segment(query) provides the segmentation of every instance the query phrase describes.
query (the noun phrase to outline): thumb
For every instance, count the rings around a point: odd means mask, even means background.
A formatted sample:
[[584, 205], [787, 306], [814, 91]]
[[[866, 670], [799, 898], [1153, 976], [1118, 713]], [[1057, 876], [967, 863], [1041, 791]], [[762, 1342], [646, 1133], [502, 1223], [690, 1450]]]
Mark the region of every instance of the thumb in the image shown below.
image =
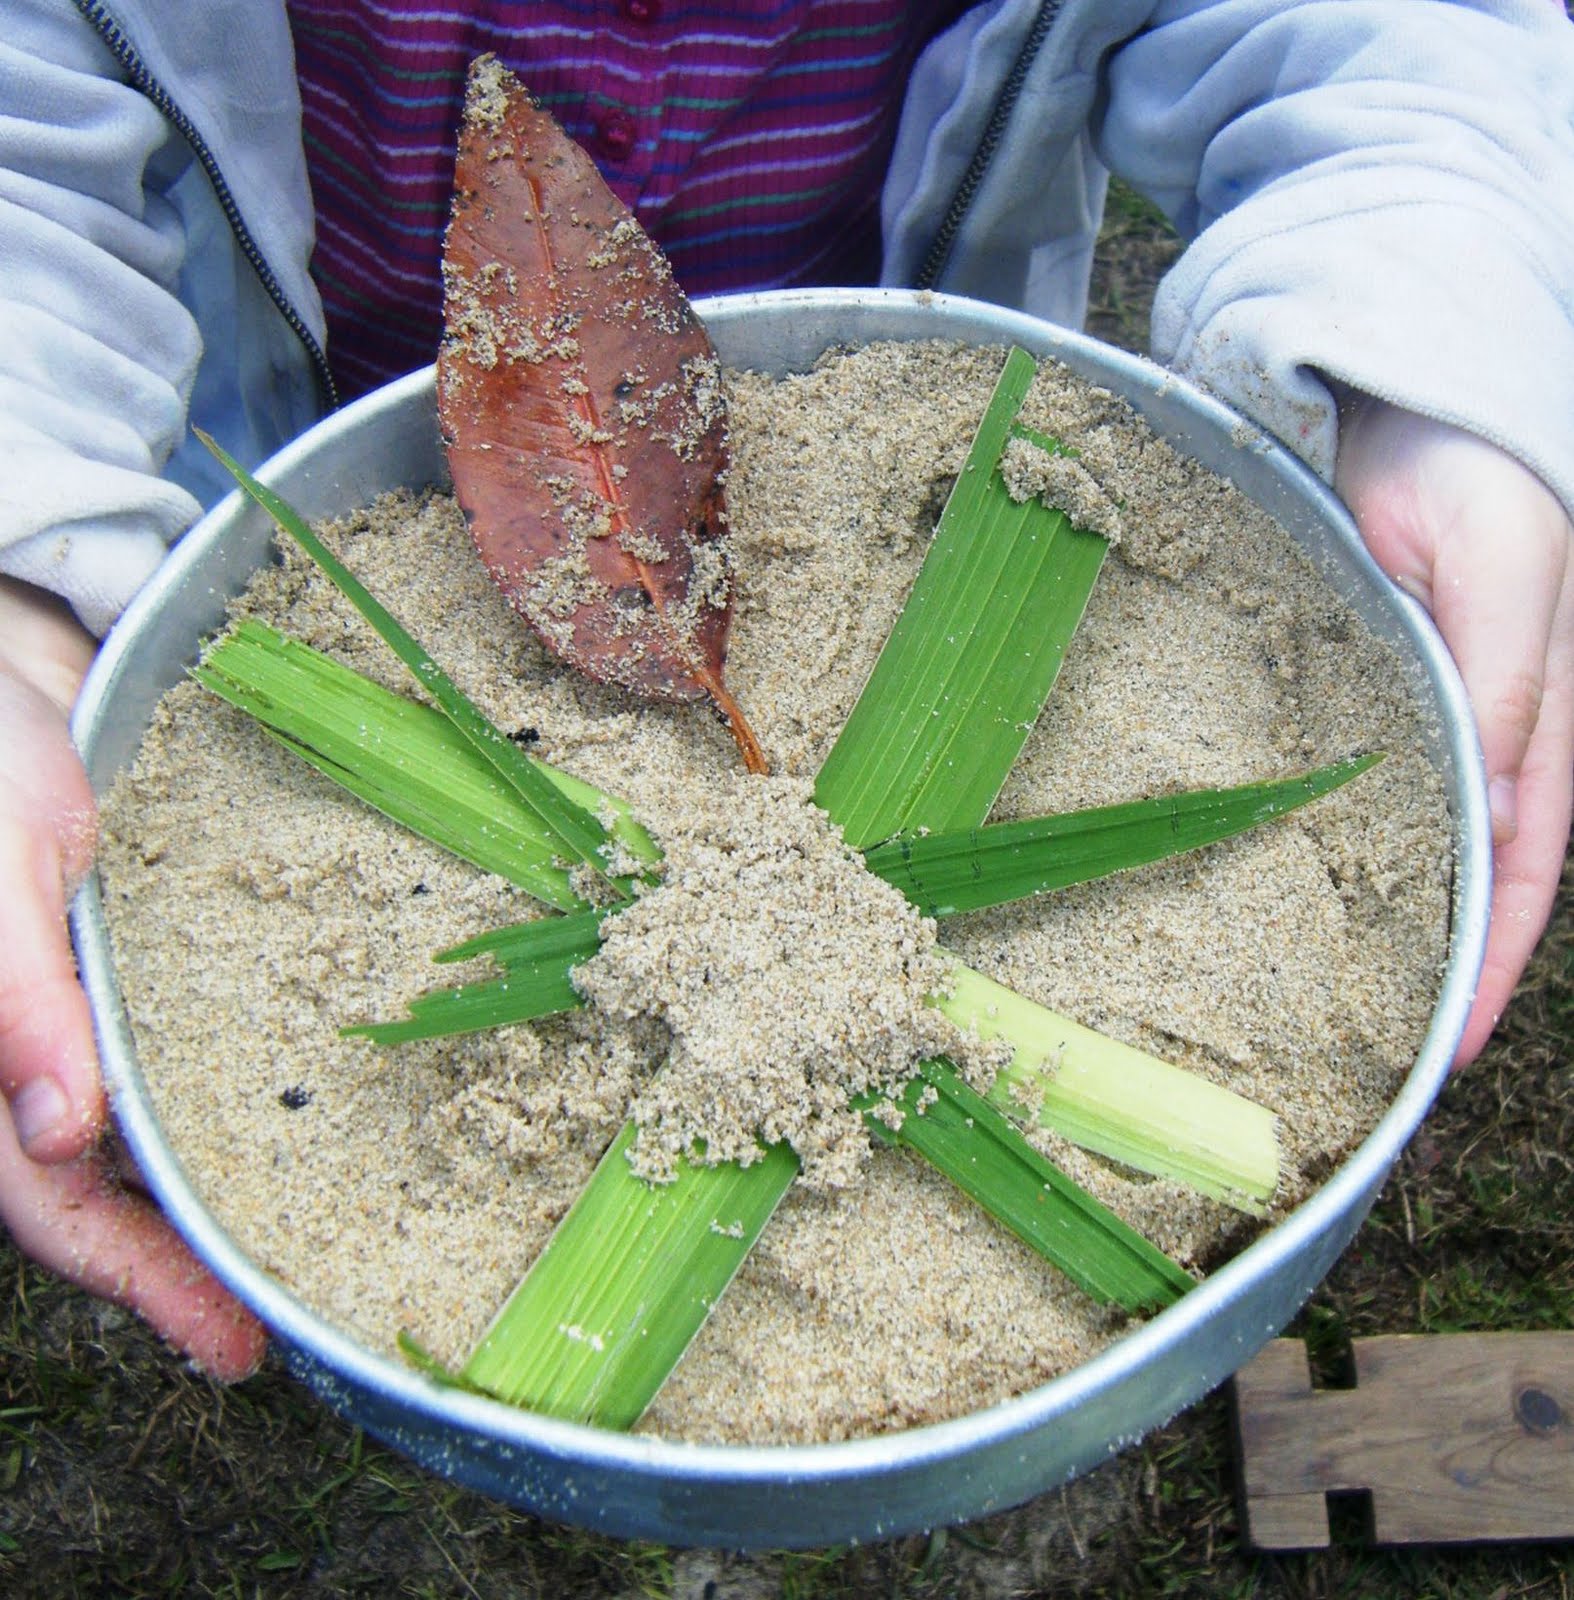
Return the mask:
[[76, 974], [65, 923], [66, 894], [91, 865], [95, 827], [93, 793], [70, 741], [62, 715], [37, 689], [7, 673], [0, 661], [0, 735], [5, 763], [0, 770], [0, 880], [7, 888], [0, 900], [0, 1086], [31, 1156], [48, 1161], [70, 1159], [92, 1142], [103, 1124], [104, 1110], [91, 1017]]

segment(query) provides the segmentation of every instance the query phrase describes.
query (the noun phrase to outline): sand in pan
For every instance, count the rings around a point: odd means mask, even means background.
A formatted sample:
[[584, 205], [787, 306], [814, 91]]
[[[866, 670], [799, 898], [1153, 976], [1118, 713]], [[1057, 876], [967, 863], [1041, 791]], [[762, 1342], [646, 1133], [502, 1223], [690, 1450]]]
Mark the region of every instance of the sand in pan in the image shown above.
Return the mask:
[[[243, 719], [188, 684], [167, 696], [139, 758], [105, 803], [103, 872], [118, 969], [154, 1105], [192, 1182], [239, 1245], [330, 1320], [382, 1350], [404, 1329], [445, 1360], [462, 1360], [647, 1084], [666, 1026], [650, 1017], [607, 1030], [588, 1011], [484, 1036], [383, 1050], [336, 1036], [343, 1022], [393, 1017], [441, 976], [428, 954], [533, 909], [524, 897], [369, 813], [277, 748]], [[1271, 828], [1164, 866], [943, 926], [944, 943], [971, 964], [1076, 1019], [1189, 1067], [1274, 1109], [1284, 1124], [1280, 1213], [1307, 1195], [1385, 1110], [1422, 1040], [1445, 953], [1450, 865], [1444, 799], [1405, 674], [1254, 506], [1154, 441], [1111, 396], [1047, 368], [1023, 418], [1069, 442], [1119, 536], [1051, 701], [996, 806], [1000, 818], [1123, 800], [1172, 788], [1256, 781], [1376, 748], [1388, 759], [1354, 784]], [[1041, 1383], [1118, 1333], [1119, 1318], [1092, 1305], [913, 1158], [877, 1150], [852, 1187], [795, 1188], [641, 1427], [674, 1438], [766, 1442], [845, 1438], [957, 1415]], [[1001, 360], [999, 351], [873, 346], [785, 382], [730, 378], [735, 458], [729, 489], [739, 578], [728, 679], [783, 780], [808, 781], [825, 755], [899, 609]], [[694, 803], [715, 814], [715, 776], [737, 766], [730, 735], [703, 708], [642, 705], [556, 670], [489, 585], [447, 498], [391, 499], [338, 525], [334, 542], [495, 722], [589, 781], [629, 798], [657, 836], [679, 837]], [[1204, 1271], [1250, 1238], [1260, 1223], [1044, 1139], [1073, 1175], [1187, 1265]], [[400, 689], [402, 668], [298, 557], [258, 577], [243, 605]]]

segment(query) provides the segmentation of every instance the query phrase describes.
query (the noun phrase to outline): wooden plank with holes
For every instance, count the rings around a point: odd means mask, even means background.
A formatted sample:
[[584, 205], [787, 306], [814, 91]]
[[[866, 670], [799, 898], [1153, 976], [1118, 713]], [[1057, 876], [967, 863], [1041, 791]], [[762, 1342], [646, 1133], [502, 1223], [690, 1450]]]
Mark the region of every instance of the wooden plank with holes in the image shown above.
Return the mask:
[[1246, 1540], [1263, 1550], [1322, 1548], [1330, 1543], [1327, 1494], [1366, 1491], [1370, 1496], [1374, 1540], [1381, 1545], [1574, 1538], [1574, 1332], [1380, 1336], [1354, 1341], [1355, 1387], [1314, 1389], [1303, 1342], [1278, 1339], [1236, 1374], [1233, 1385], [1238, 1471]]

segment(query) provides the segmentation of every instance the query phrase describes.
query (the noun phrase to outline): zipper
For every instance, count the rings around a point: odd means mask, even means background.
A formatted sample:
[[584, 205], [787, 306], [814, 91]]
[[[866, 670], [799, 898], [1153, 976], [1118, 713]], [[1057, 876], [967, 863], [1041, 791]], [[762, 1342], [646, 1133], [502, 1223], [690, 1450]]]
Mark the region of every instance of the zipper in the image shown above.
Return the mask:
[[1034, 61], [1060, 11], [1060, 0], [1042, 0], [1027, 36], [999, 92], [978, 145], [954, 193], [915, 278], [913, 287], [920, 289], [934, 289], [947, 267], [957, 236], [997, 150]]
[[337, 389], [323, 349], [281, 285], [251, 233], [213, 153], [194, 125], [148, 68], [102, 0], [72, 0], [78, 11], [96, 32], [124, 70], [132, 87], [144, 95], [186, 140], [209, 179], [242, 254], [285, 321], [307, 351], [323, 403], [329, 411], [339, 408]]

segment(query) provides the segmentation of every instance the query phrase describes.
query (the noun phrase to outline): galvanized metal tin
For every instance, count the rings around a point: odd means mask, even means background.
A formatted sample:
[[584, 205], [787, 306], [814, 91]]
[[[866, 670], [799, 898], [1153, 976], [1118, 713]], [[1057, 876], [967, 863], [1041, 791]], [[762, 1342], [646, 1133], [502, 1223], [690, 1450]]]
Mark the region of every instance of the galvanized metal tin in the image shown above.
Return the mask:
[[[1282, 523], [1371, 627], [1409, 662], [1436, 731], [1433, 753], [1450, 793], [1455, 851], [1452, 946], [1428, 1036], [1400, 1095], [1374, 1132], [1310, 1200], [1172, 1308], [1129, 1333], [1082, 1367], [1011, 1401], [948, 1423], [865, 1440], [811, 1447], [701, 1447], [568, 1425], [434, 1385], [415, 1372], [344, 1337], [238, 1250], [191, 1188], [152, 1111], [122, 1007], [96, 883], [82, 890], [71, 919], [116, 1117], [151, 1189], [193, 1247], [272, 1330], [293, 1372], [334, 1408], [432, 1470], [553, 1519], [681, 1545], [803, 1547], [876, 1538], [977, 1517], [1022, 1501], [1098, 1463], [1209, 1392], [1286, 1324], [1354, 1235], [1396, 1157], [1442, 1085], [1468, 1012], [1483, 953], [1489, 900], [1490, 836], [1478, 745], [1463, 690], [1445, 648], [1420, 609], [1381, 578], [1339, 502], [1296, 459], [1233, 413], [1147, 361], [1019, 314], [957, 298], [903, 291], [784, 291], [715, 299], [698, 304], [726, 363], [774, 372], [803, 369], [829, 346], [931, 337], [1023, 345], [1124, 396], [1166, 440], [1234, 482]], [[225, 601], [269, 555], [271, 526], [234, 494], [189, 533], [105, 644], [77, 706], [74, 731], [97, 790], [132, 758], [158, 697], [193, 658], [199, 639], [221, 621]], [[279, 454], [260, 475], [312, 518], [346, 511], [388, 488], [445, 481], [430, 369], [397, 382], [329, 418]]]

